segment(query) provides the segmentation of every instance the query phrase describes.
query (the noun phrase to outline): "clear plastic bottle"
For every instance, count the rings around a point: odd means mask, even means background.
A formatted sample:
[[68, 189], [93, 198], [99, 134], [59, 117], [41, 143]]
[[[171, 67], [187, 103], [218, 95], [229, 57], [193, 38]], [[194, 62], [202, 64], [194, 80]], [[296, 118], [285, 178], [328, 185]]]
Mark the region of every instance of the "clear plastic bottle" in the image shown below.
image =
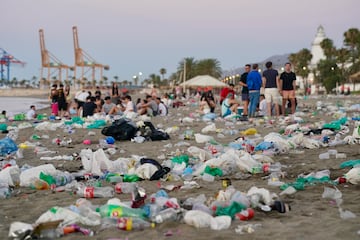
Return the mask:
[[133, 193], [135, 190], [137, 186], [137, 184], [132, 182], [120, 182], [115, 185], [115, 192], [120, 194], [121, 193], [125, 193], [125, 194], [129, 193]]
[[117, 226], [119, 229], [128, 231], [135, 230], [142, 230], [146, 228], [153, 227], [156, 225], [153, 223], [148, 222], [140, 218], [124, 217], [121, 218], [117, 219]]
[[0, 182], [0, 199], [4, 199], [9, 197], [10, 196], [10, 192], [8, 184], [5, 182]]
[[56, 186], [63, 186], [67, 184], [72, 182], [74, 179], [72, 175], [68, 172], [64, 171], [66, 172], [60, 172], [54, 176], [54, 178]]
[[111, 187], [103, 187], [85, 186], [87, 187], [82, 187], [77, 190], [76, 193], [78, 196], [88, 198], [109, 198], [114, 196], [114, 189]]
[[153, 222], [158, 223], [162, 223], [166, 221], [176, 221], [178, 219], [179, 211], [172, 208], [168, 208], [168, 209], [163, 210], [158, 213], [152, 220]]

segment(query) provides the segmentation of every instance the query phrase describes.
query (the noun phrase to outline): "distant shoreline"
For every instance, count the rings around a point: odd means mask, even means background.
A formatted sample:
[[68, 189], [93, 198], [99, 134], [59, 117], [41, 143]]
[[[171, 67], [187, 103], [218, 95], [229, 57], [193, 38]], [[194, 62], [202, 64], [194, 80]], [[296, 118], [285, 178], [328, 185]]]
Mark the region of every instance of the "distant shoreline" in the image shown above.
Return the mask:
[[14, 88], [10, 89], [0, 89], [0, 96], [5, 97], [29, 97], [38, 98], [47, 99], [49, 95], [49, 90], [47, 89], [33, 89], [17, 88]]

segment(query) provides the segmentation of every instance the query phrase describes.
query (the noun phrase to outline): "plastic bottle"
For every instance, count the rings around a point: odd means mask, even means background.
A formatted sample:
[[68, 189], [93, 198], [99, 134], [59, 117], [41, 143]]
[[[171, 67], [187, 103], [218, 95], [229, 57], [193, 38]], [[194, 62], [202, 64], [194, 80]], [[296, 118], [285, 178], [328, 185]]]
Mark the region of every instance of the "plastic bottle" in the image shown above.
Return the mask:
[[141, 178], [135, 174], [125, 174], [123, 178], [123, 182], [136, 182], [140, 180], [141, 180]]
[[5, 182], [1, 181], [0, 184], [0, 199], [4, 199], [9, 197], [10, 196], [10, 192], [8, 184]]
[[157, 215], [162, 209], [162, 207], [157, 204], [151, 203], [147, 204], [145, 204], [142, 208], [145, 212], [147, 217], [150, 219], [151, 219]]
[[153, 222], [158, 223], [162, 223], [166, 221], [174, 221], [178, 220], [179, 210], [176, 210], [172, 208], [168, 208], [168, 209], [163, 210], [158, 213], [152, 220]]
[[148, 222], [140, 218], [128, 217], [123, 217], [118, 219], [117, 220], [117, 226], [119, 229], [128, 231], [135, 230], [142, 230], [146, 228], [153, 227], [156, 225], [153, 223]]
[[85, 186], [87, 187], [82, 187], [77, 190], [76, 193], [78, 196], [88, 198], [100, 198], [113, 197], [114, 195], [114, 189], [111, 187], [103, 187]]
[[68, 172], [64, 171], [66, 172], [60, 172], [54, 176], [56, 186], [63, 186], [67, 184], [72, 182], [74, 179], [72, 175]]
[[137, 185], [136, 183], [130, 182], [120, 182], [115, 185], [115, 192], [120, 194], [121, 193], [130, 193], [134, 192], [135, 188], [136, 190]]
[[146, 216], [146, 212], [142, 209], [137, 208], [137, 209], [117, 205], [105, 204], [96, 209], [96, 211], [100, 213], [101, 217], [116, 217], [114, 218], [126, 217], [145, 218]]
[[30, 185], [29, 186], [33, 189], [41, 190], [45, 190], [50, 189], [50, 185], [45, 181], [37, 178], [34, 178], [30, 181]]
[[329, 152], [327, 152], [319, 154], [319, 159], [323, 160], [324, 159], [329, 159], [330, 157]]

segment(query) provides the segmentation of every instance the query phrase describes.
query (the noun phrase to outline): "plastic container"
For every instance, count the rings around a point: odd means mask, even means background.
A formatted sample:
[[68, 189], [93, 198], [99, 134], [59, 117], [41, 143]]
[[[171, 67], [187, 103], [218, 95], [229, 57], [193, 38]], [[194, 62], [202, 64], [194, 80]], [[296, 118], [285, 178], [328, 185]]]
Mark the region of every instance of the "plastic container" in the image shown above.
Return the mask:
[[123, 182], [136, 182], [141, 180], [141, 178], [135, 174], [125, 174], [123, 177]]
[[8, 184], [5, 182], [0, 182], [0, 199], [4, 199], [9, 197], [10, 196], [10, 192]]
[[82, 187], [77, 190], [76, 193], [79, 197], [92, 198], [109, 198], [114, 196], [114, 189], [111, 187], [101, 187], [85, 186], [87, 187]]
[[124, 182], [120, 182], [115, 185], [115, 192], [120, 194], [121, 193], [130, 193], [134, 192], [137, 186], [137, 184], [135, 183]]
[[158, 223], [162, 223], [166, 221], [174, 221], [178, 220], [179, 211], [172, 208], [169, 208], [159, 212], [152, 220], [153, 222]]
[[335, 155], [336, 159], [345, 158], [348, 156], [344, 153], [338, 153]]
[[137, 209], [116, 205], [106, 204], [96, 209], [96, 212], [99, 212], [102, 218], [103, 217], [113, 217], [115, 218], [126, 217], [145, 218], [146, 216], [146, 212], [142, 209], [137, 208]]
[[330, 157], [330, 156], [329, 152], [327, 152], [319, 154], [319, 159], [324, 160], [325, 159], [329, 159]]
[[205, 172], [202, 176], [202, 180], [208, 182], [212, 182], [216, 179], [215, 178], [213, 175], [206, 173]]
[[133, 230], [143, 230], [146, 228], [153, 227], [156, 225], [153, 223], [151, 223], [144, 220], [140, 218], [127, 218], [123, 217], [118, 219], [117, 220], [117, 227], [122, 230], [130, 231]]

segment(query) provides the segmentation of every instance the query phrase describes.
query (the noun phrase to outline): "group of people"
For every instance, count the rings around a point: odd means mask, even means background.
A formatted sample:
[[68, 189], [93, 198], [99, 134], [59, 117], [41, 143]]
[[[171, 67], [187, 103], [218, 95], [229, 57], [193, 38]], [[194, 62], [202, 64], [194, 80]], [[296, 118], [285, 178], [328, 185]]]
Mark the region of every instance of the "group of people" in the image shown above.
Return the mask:
[[[272, 62], [270, 61], [265, 64], [266, 69], [261, 75], [258, 68], [258, 64], [252, 64], [254, 65], [246, 64], [245, 67], [245, 72], [241, 75], [239, 84], [242, 88], [241, 93], [241, 100], [243, 104], [243, 118], [254, 117], [257, 115], [257, 110], [260, 110], [261, 115], [273, 116], [274, 115], [279, 116], [280, 114], [285, 115], [286, 113], [286, 108], [289, 102], [291, 110], [291, 114], [295, 114], [296, 104], [296, 99], [295, 95], [296, 85], [296, 77], [295, 73], [291, 71], [291, 63], [286, 63], [284, 69], [285, 71], [279, 75], [278, 71], [272, 68]], [[233, 84], [230, 84], [227, 88], [222, 90], [220, 94], [220, 101], [222, 105], [221, 115], [225, 117], [233, 113], [237, 113], [237, 109], [241, 104], [234, 97], [235, 93]], [[263, 94], [260, 93], [263, 89]]]
[[69, 85], [64, 88], [63, 84], [57, 85], [58, 84], [53, 84], [50, 92], [51, 106], [51, 114], [60, 118], [76, 116], [85, 117], [92, 116], [96, 113], [100, 113], [113, 116], [120, 115], [130, 116], [135, 113], [141, 115], [158, 116], [156, 115], [165, 116], [168, 114], [168, 109], [170, 102], [167, 94], [162, 97], [164, 98], [157, 97], [155, 94], [151, 95], [147, 95], [144, 99], [139, 98], [136, 103], [134, 103], [131, 96], [126, 92], [119, 93], [117, 84], [114, 83], [110, 92], [102, 93], [100, 87], [97, 87], [93, 93], [84, 89], [75, 93], [74, 98], [71, 97], [70, 93], [70, 89]]

